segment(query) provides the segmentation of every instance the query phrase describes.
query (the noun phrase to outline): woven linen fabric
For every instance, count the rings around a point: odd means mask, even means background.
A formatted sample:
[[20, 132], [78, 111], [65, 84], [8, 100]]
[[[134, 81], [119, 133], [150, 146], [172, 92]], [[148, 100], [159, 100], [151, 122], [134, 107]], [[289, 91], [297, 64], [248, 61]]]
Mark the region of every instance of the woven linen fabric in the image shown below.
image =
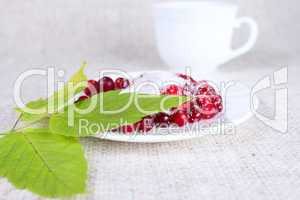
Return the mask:
[[[281, 133], [270, 128], [254, 117], [237, 127], [233, 134], [225, 135], [209, 135], [197, 139], [175, 142], [152, 144], [140, 144], [105, 141], [95, 138], [87, 138], [81, 139], [89, 165], [89, 171], [88, 190], [86, 194], [73, 197], [72, 199], [126, 199], [130, 200], [139, 199], [151, 200], [158, 199], [265, 199], [298, 199], [300, 182], [300, 152], [299, 121], [300, 117], [298, 112], [299, 108], [300, 87], [296, 84], [296, 78], [292, 74], [300, 72], [298, 68], [289, 67], [289, 104], [288, 133]], [[4, 178], [0, 178], [0, 199], [42, 199], [24, 190], [17, 190]], [[2, 131], [10, 128], [17, 116], [12, 110], [14, 104], [2, 102], [0, 115]], [[248, 77], [260, 78], [261, 74], [268, 74], [266, 70], [251, 67], [242, 71], [240, 77], [247, 71]], [[272, 104], [270, 95], [262, 95], [264, 109], [268, 115]], [[32, 90], [25, 92], [29, 95], [37, 91]], [[12, 97], [2, 95], [3, 99]]]
[[[232, 135], [211, 135], [191, 140], [154, 144], [141, 144], [114, 142], [91, 138], [81, 139], [89, 165], [88, 193], [66, 199], [89, 200], [155, 200], [159, 199], [170, 200], [231, 199], [296, 200], [300, 199], [300, 88], [299, 84], [300, 66], [299, 37], [300, 33], [299, 18], [299, 1], [295, 0], [284, 1], [280, 0], [238, 0], [240, 5], [239, 16], [252, 16], [259, 24], [259, 36], [255, 47], [248, 53], [220, 67], [218, 72], [224, 77], [241, 80], [251, 87], [258, 81], [283, 67], [288, 67], [288, 133], [281, 133], [269, 127], [254, 116], [237, 127]], [[44, 69], [49, 66], [65, 70], [65, 81], [77, 68], [85, 58], [89, 64], [87, 71], [88, 75], [93, 78], [104, 67], [117, 66], [127, 71], [146, 70], [170, 70], [159, 57], [153, 32], [153, 21], [151, 17], [151, 4], [155, 0], [108, 0], [79, 0], [25, 1], [0, 0], [0, 131], [10, 130], [17, 117], [13, 110], [15, 106], [13, 95], [14, 82], [21, 73], [32, 68]], [[17, 190], [4, 178], [0, 178], [0, 200], [37, 200], [44, 199], [25, 190]], [[46, 82], [40, 77], [35, 77], [24, 82], [22, 93], [25, 102], [45, 95]], [[259, 95], [263, 103], [262, 113], [272, 117], [275, 95], [269, 90]], [[235, 39], [243, 43], [248, 36]], [[202, 80], [206, 77], [196, 77]]]

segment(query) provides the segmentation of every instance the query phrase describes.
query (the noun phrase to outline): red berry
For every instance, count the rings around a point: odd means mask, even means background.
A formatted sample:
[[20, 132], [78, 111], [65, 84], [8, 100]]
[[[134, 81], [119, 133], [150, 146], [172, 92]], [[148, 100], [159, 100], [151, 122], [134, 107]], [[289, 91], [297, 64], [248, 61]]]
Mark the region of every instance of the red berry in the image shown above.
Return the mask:
[[94, 95], [98, 93], [99, 93], [99, 85], [97, 81], [93, 80], [88, 80], [88, 86], [84, 89], [84, 93], [88, 96], [89, 96], [89, 97]]
[[134, 124], [134, 125], [139, 132], [147, 132], [151, 130], [153, 128], [154, 124], [154, 120], [152, 116], [147, 116], [145, 117], [140, 121]]
[[206, 93], [208, 89], [207, 87], [202, 87], [198, 89], [198, 93], [197, 94], [201, 95]]
[[123, 89], [128, 87], [129, 85], [130, 84], [128, 79], [125, 79], [121, 77], [120, 77], [116, 79], [115, 82], [115, 88], [118, 89]]
[[207, 104], [210, 103], [210, 98], [207, 96], [201, 96], [203, 95], [197, 97], [197, 102], [200, 107], [202, 107], [202, 106]]
[[157, 113], [154, 117], [154, 123], [158, 126], [163, 127], [167, 127], [170, 122], [170, 117], [167, 113], [161, 112], [159, 113]]
[[196, 111], [192, 111], [192, 112], [189, 117], [189, 122], [191, 123], [196, 122], [200, 120], [201, 120], [201, 115], [202, 117], [201, 112]]
[[114, 82], [110, 77], [105, 76], [103, 77], [99, 80], [99, 90], [105, 92], [107, 91], [114, 90], [115, 87]]
[[76, 103], [87, 99], [90, 97], [86, 96], [80, 96], [76, 102]]
[[90, 98], [87, 96], [80, 96], [78, 100], [80, 100], [80, 101]]
[[196, 95], [215, 95], [216, 93], [215, 89], [211, 86], [207, 84], [203, 85], [205, 86], [201, 86], [198, 88], [198, 92], [197, 90]]
[[217, 110], [220, 112], [223, 110], [223, 105], [221, 104], [217, 104], [219, 105], [215, 105]]
[[209, 102], [210, 103], [207, 103], [202, 106], [202, 110], [210, 112], [211, 111], [214, 109], [214, 104], [213, 104]]
[[213, 103], [212, 102], [213, 99], [209, 96], [198, 96], [198, 105], [200, 106], [201, 110], [200, 112], [205, 115], [213, 115], [211, 114], [215, 115], [218, 111], [218, 110], [215, 104]]
[[126, 134], [129, 134], [134, 132], [135, 130], [135, 129], [134, 125], [125, 125], [120, 127], [119, 126], [118, 130]]
[[84, 89], [84, 94], [90, 97], [92, 96], [92, 95], [91, 91], [88, 87]]
[[201, 118], [201, 109], [198, 105], [197, 103], [194, 103], [190, 110], [190, 113], [188, 117], [189, 123], [193, 123], [199, 121]]
[[220, 112], [222, 111], [223, 107], [222, 103], [222, 99], [220, 95], [215, 95], [211, 97], [211, 101], [214, 105], [216, 109]]
[[184, 126], [188, 121], [188, 116], [186, 112], [181, 110], [176, 111], [174, 114], [171, 115], [171, 122], [175, 123], [176, 124], [180, 127]]
[[219, 104], [222, 103], [222, 99], [220, 95], [215, 95], [211, 96], [211, 102], [215, 104]]
[[162, 94], [175, 95], [182, 95], [182, 88], [179, 86], [172, 84], [174, 85], [170, 85], [165, 88], [162, 92]]
[[99, 85], [98, 81], [94, 80], [88, 80], [88, 87], [95, 89], [98, 93], [99, 91]]

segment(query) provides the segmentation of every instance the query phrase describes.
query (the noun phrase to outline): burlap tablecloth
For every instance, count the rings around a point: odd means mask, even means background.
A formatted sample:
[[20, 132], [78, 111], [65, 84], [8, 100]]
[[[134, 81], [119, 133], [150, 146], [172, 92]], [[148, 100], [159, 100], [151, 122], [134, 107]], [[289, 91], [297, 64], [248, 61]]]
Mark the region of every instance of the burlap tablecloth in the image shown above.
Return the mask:
[[[295, 23], [299, 14], [298, 1], [275, 1], [245, 0], [239, 2], [243, 5], [241, 15], [252, 15], [258, 20], [261, 30], [257, 45], [250, 53], [220, 67], [219, 71], [225, 76], [240, 79], [250, 86], [266, 75], [271, 75], [277, 69], [288, 65], [289, 80], [288, 85], [289, 95], [288, 132], [283, 134], [269, 127], [254, 117], [237, 127], [235, 133], [230, 135], [211, 135], [196, 139], [178, 142], [155, 144], [140, 144], [113, 142], [90, 138], [82, 139], [89, 165], [88, 193], [84, 195], [75, 196], [74, 199], [133, 200], [146, 200], [169, 199], [175, 200], [224, 199], [300, 199], [300, 146], [299, 127], [300, 93], [299, 78], [300, 72], [298, 55], [299, 45], [299, 23]], [[121, 0], [107, 1], [49, 1], [42, 3], [36, 1], [15, 1], [1, 0], [0, 4], [0, 95], [0, 131], [8, 130], [15, 121], [13, 94], [13, 83], [20, 73], [32, 67], [39, 68], [54, 65], [61, 69], [66, 69], [66, 77], [76, 70], [81, 59], [87, 59], [91, 65], [87, 72], [91, 76], [106, 66], [119, 66], [123, 69], [131, 71], [138, 70], [169, 69], [159, 58], [153, 38], [149, 10], [150, 0], [144, 1], [135, 0], [130, 2]], [[0, 178], [0, 199], [43, 199], [24, 190], [17, 190], [8, 183], [6, 179]], [[45, 95], [45, 82], [36, 78], [24, 82], [23, 95], [26, 101]], [[273, 93], [267, 91], [260, 95], [266, 108], [270, 108], [267, 114], [272, 114], [273, 100]]]
[[[88, 194], [73, 197], [77, 199], [194, 199], [300, 199], [300, 167], [299, 106], [300, 88], [295, 83], [297, 78], [294, 74], [299, 74], [299, 68], [289, 67], [289, 105], [288, 132], [283, 134], [270, 128], [254, 117], [237, 127], [235, 133], [230, 135], [211, 135], [196, 139], [178, 142], [155, 144], [140, 144], [113, 142], [90, 138], [82, 139], [89, 165]], [[10, 100], [12, 91], [11, 82], [3, 76], [0, 84], [9, 86], [2, 89], [2, 101], [0, 111], [1, 130], [6, 130], [11, 127], [16, 117], [12, 109], [14, 105]], [[1, 199], [38, 199], [40, 198], [26, 191], [16, 190], [3, 177], [0, 181], [0, 189]], [[252, 79], [259, 79], [262, 74], [267, 74], [273, 70], [263, 70], [251, 67], [251, 70], [242, 69], [240, 77], [251, 74]], [[263, 95], [264, 105], [271, 107], [273, 101], [269, 94]], [[29, 95], [36, 96], [37, 90], [31, 89], [24, 93]]]

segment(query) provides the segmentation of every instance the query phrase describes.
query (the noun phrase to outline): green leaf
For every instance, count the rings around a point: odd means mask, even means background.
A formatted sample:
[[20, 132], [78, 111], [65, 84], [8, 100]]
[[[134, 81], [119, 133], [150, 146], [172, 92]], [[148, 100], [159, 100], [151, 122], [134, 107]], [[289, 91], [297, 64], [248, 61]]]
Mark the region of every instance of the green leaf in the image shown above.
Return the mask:
[[52, 114], [59, 111], [69, 104], [70, 99], [71, 99], [77, 94], [83, 90], [87, 85], [87, 81], [86, 83], [87, 78], [85, 74], [84, 75], [84, 70], [87, 66], [85, 62], [84, 62], [80, 68], [70, 79], [65, 85], [64, 87], [56, 92], [50, 97], [48, 99], [48, 113]]
[[[189, 99], [189, 97], [179, 96], [152, 95], [148, 95], [133, 93], [119, 93], [119, 91], [113, 91], [102, 93], [82, 102], [66, 107], [63, 113], [56, 113], [50, 118], [49, 127], [52, 133], [76, 137], [83, 137], [97, 134], [98, 133], [107, 131], [125, 124], [132, 124], [140, 120], [145, 116], [151, 114], [167, 110], [173, 107], [176, 107]], [[89, 112], [81, 114], [77, 109], [85, 110], [95, 101], [95, 107]], [[104, 113], [103, 111], [116, 111], [122, 108], [127, 105], [129, 106], [120, 112], [112, 113]], [[136, 97], [138, 104], [129, 100]], [[147, 111], [146, 113], [142, 111], [138, 108]], [[99, 109], [102, 105], [104, 110]], [[163, 108], [159, 105], [163, 103]]]
[[25, 111], [24, 108], [16, 108], [16, 111], [22, 114], [21, 119], [23, 121], [32, 122], [37, 121], [43, 118], [48, 116], [48, 114], [46, 111], [48, 103], [49, 102], [45, 99], [40, 98], [40, 99], [33, 101], [30, 102], [26, 104], [26, 108], [28, 108], [34, 110], [36, 111], [34, 112], [39, 112], [39, 114], [32, 114], [28, 112]]
[[85, 192], [87, 173], [87, 163], [84, 157], [84, 153], [81, 145], [76, 138], [70, 138], [58, 135], [51, 134], [48, 129], [28, 129], [21, 132], [11, 132], [0, 139], [0, 176], [6, 177], [16, 188], [23, 189], [27, 189], [42, 196], [51, 197], [60, 197], [73, 195], [79, 193]]
[[33, 122], [38, 121], [62, 109], [69, 104], [69, 101], [85, 87], [87, 83], [86, 82], [87, 78], [85, 74], [84, 75], [84, 70], [87, 66], [85, 62], [84, 62], [78, 71], [73, 75], [65, 86], [61, 89], [56, 92], [51, 96], [47, 99], [40, 99], [30, 102], [23, 108], [16, 108], [16, 111], [22, 114], [21, 119], [23, 121], [29, 122]]

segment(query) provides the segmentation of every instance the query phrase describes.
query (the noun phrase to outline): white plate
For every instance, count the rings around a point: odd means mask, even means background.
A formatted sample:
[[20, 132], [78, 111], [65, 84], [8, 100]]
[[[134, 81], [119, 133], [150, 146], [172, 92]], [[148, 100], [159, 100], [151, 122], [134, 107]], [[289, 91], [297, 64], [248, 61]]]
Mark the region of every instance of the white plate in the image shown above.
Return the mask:
[[[166, 142], [183, 140], [196, 138], [211, 134], [232, 134], [232, 131], [234, 131], [234, 127], [246, 121], [251, 118], [253, 114], [251, 110], [250, 101], [250, 89], [244, 85], [238, 82], [237, 82], [226, 90], [229, 91], [223, 96], [223, 100], [225, 99], [224, 105], [225, 104], [223, 112], [211, 120], [201, 121], [199, 123], [195, 123], [191, 125], [188, 125], [183, 128], [174, 127], [167, 129], [154, 130], [144, 134], [140, 133], [132, 134], [128, 135], [123, 133], [113, 132], [98, 133], [95, 137], [107, 140], [116, 141], [126, 142], [149, 143]], [[132, 77], [136, 77], [146, 72], [142, 71], [137, 72], [131, 72], [128, 74]], [[254, 108], [257, 108], [259, 103], [257, 99], [253, 100]], [[168, 73], [164, 71], [148, 71], [145, 73], [157, 73], [155, 72], [164, 73]], [[114, 79], [114, 75], [111, 75]]]

